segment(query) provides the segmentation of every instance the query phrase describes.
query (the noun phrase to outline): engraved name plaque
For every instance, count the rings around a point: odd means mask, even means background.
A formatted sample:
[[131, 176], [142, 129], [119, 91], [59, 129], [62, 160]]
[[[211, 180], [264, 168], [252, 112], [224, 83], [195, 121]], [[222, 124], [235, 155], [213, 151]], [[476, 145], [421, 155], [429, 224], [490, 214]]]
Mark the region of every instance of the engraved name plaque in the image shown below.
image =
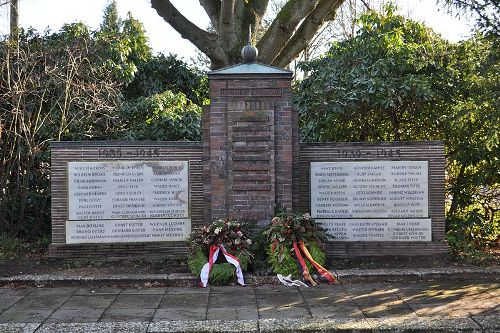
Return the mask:
[[189, 205], [188, 161], [110, 161], [108, 162], [68, 162], [67, 168], [68, 176], [68, 220], [66, 224], [66, 243], [72, 243], [169, 241], [186, 240], [190, 232]]
[[165, 241], [181, 241], [185, 240], [189, 237], [190, 229], [190, 219], [143, 219], [139, 220], [112, 220], [90, 221], [66, 221], [66, 241], [68, 244], [85, 243], [104, 243], [127, 242], [142, 242]]
[[266, 97], [273, 96], [282, 96], [282, 88], [241, 88], [237, 89], [231, 88], [224, 88], [220, 90], [221, 96], [268, 96]]
[[431, 241], [431, 221], [429, 214], [428, 161], [358, 161], [356, 162], [311, 162], [310, 174], [311, 196], [311, 215], [326, 227], [335, 240], [344, 241]]
[[372, 161], [368, 162], [311, 162], [311, 215], [315, 218], [400, 218], [428, 217], [428, 170], [427, 161]]
[[331, 237], [333, 241], [431, 241], [431, 218], [428, 219], [344, 219], [319, 219], [318, 221]]

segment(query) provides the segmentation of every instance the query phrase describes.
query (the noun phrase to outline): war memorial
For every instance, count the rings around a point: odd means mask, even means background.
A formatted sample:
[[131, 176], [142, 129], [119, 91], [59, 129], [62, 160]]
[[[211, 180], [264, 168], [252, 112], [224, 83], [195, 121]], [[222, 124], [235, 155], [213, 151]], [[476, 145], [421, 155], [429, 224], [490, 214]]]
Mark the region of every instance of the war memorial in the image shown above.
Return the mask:
[[[250, 277], [246, 285], [239, 267], [238, 285], [222, 286], [207, 284], [210, 271], [200, 274], [204, 288], [195, 287], [194, 276], [168, 267], [159, 274], [133, 274], [129, 264], [136, 260], [162, 260], [164, 265], [176, 261], [185, 263], [193, 230], [205, 230], [216, 221], [239, 221], [247, 223], [253, 233], [283, 223], [276, 211], [301, 212], [303, 221], [318, 223], [329, 233], [325, 254], [330, 258], [433, 256], [447, 252], [444, 225], [444, 176], [445, 163], [443, 142], [376, 142], [299, 143], [298, 116], [291, 95], [292, 72], [257, 63], [250, 56], [245, 63], [209, 72], [210, 105], [204, 108], [202, 142], [52, 142], [51, 147], [52, 242], [48, 256], [58, 262], [98, 261], [126, 263], [120, 274], [98, 269], [51, 271], [47, 274], [0, 277], [0, 332], [54, 333], [91, 332], [136, 332], [140, 333], [181, 332], [273, 333], [294, 332], [498, 332], [498, 268], [408, 267], [401, 269], [329, 269], [319, 273], [334, 279], [317, 286], [309, 276], [308, 284], [279, 285], [267, 277]], [[228, 262], [239, 261], [221, 248]], [[235, 229], [238, 240], [245, 239], [241, 230]], [[236, 222], [222, 222], [238, 227]]]
[[51, 146], [52, 172], [52, 241], [49, 257], [78, 259], [93, 258], [182, 258], [186, 256], [186, 243], [191, 231], [218, 218], [229, 218], [248, 223], [254, 231], [269, 224], [277, 208], [297, 212], [308, 212], [328, 231], [330, 238], [327, 248], [327, 256], [338, 257], [401, 255], [431, 255], [447, 251], [444, 230], [444, 173], [445, 163], [443, 142], [386, 142], [324, 143], [308, 144], [299, 142], [297, 108], [293, 105], [291, 88], [292, 72], [255, 62], [250, 51], [244, 63], [209, 72], [210, 105], [204, 108], [202, 142], [53, 142]]

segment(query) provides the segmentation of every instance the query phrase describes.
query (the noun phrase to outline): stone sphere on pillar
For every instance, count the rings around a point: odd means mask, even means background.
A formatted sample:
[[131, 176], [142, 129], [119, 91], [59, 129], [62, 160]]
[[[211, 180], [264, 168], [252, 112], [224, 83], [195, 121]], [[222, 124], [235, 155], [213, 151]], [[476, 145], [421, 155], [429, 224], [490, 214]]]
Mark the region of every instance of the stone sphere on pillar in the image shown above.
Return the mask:
[[241, 51], [241, 55], [245, 63], [253, 63], [257, 61], [258, 51], [258, 50], [255, 46], [249, 45], [247, 45], [243, 47]]

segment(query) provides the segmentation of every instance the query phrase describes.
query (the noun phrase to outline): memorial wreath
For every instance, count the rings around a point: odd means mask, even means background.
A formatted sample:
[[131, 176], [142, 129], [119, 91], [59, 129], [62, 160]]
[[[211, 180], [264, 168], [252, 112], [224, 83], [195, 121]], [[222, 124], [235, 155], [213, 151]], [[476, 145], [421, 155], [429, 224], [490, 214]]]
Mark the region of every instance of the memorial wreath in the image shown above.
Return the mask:
[[[215, 221], [209, 226], [204, 226], [192, 232], [190, 239], [190, 252], [188, 260], [188, 265], [192, 273], [201, 278], [200, 287], [206, 287], [209, 281], [215, 285], [222, 285], [231, 283], [236, 277], [239, 284], [244, 285], [243, 271], [247, 269], [251, 257], [251, 253], [249, 249], [252, 242], [244, 228], [244, 226], [236, 221], [219, 219]], [[224, 258], [226, 262], [221, 262], [220, 258]], [[221, 252], [222, 256], [218, 257]]]
[[329, 271], [322, 267], [325, 262], [326, 256], [323, 249], [326, 238], [326, 234], [323, 228], [317, 224], [313, 218], [308, 214], [294, 214], [282, 213], [273, 218], [269, 226], [264, 232], [270, 242], [268, 250], [268, 261], [275, 273], [280, 275], [298, 278], [302, 274], [305, 281], [309, 282], [312, 286], [318, 284], [309, 273], [312, 269], [312, 265], [329, 283], [335, 283], [336, 279]]

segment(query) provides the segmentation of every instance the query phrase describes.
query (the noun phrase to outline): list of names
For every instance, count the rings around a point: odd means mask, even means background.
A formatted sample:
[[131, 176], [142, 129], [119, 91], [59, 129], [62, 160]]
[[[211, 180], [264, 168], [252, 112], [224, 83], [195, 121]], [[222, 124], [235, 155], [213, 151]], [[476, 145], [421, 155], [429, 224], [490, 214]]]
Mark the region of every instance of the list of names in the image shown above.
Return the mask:
[[428, 217], [428, 166], [427, 161], [371, 161], [367, 162], [311, 162], [311, 215], [315, 218], [403, 218]]
[[327, 231], [334, 241], [431, 241], [432, 237], [431, 228], [431, 220], [429, 216], [428, 161], [362, 161], [358, 162], [311, 162], [311, 214]]
[[68, 219], [66, 223], [66, 244], [84, 243], [146, 242], [159, 241], [179, 241], [188, 239], [191, 229], [191, 222], [189, 218], [189, 169], [187, 161], [112, 161], [108, 162], [69, 162], [67, 168], [68, 178]]
[[128, 242], [178, 241], [182, 241], [188, 239], [191, 229], [189, 219], [169, 219], [165, 220], [159, 219], [145, 219], [141, 220], [124, 220], [82, 221], [66, 221], [66, 244], [89, 243], [105, 243]]
[[151, 161], [146, 162], [122, 161], [114, 161], [112, 162], [68, 162], [68, 219], [77, 221], [96, 220], [166, 218], [189, 218], [188, 161]]
[[431, 218], [428, 219], [379, 219], [375, 220], [367, 219], [319, 219], [318, 221], [330, 236], [333, 241], [431, 241]]

